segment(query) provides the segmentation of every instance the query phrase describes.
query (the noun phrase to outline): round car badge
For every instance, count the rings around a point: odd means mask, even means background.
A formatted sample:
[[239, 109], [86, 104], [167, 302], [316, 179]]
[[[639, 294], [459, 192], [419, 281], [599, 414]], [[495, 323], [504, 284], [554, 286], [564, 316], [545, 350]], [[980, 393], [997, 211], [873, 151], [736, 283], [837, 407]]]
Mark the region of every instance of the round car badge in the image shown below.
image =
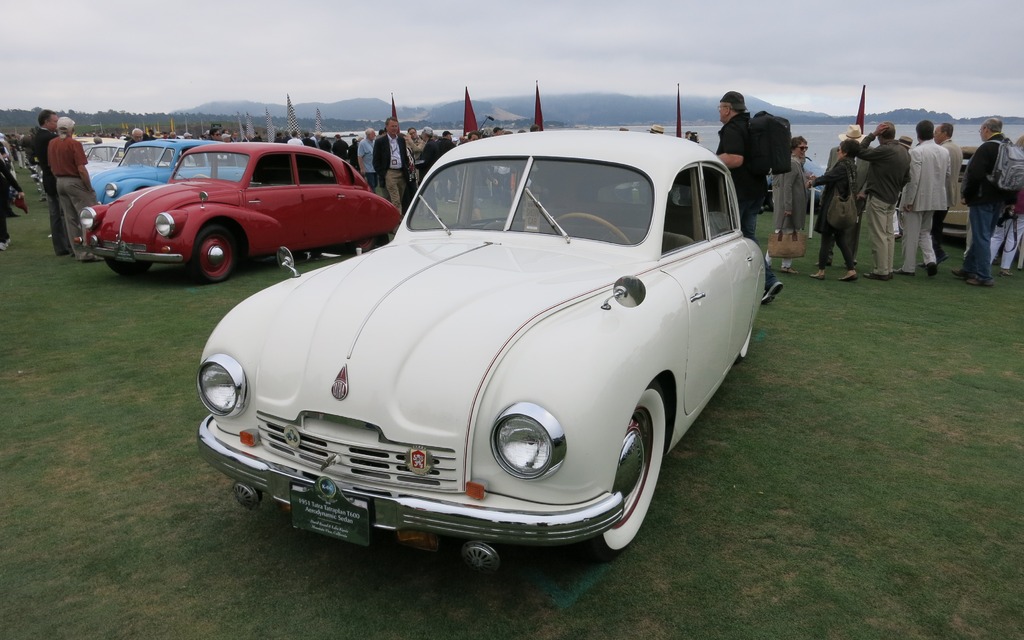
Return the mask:
[[298, 429], [294, 426], [289, 425], [284, 428], [283, 436], [286, 443], [294, 449], [299, 449], [301, 442], [301, 437]]
[[431, 457], [428, 450], [424, 449], [412, 448], [407, 453], [407, 465], [410, 471], [417, 475], [423, 476], [429, 474], [431, 467]]
[[321, 476], [315, 481], [314, 489], [318, 496], [328, 503], [334, 502], [338, 496], [338, 488], [335, 482], [330, 477]]

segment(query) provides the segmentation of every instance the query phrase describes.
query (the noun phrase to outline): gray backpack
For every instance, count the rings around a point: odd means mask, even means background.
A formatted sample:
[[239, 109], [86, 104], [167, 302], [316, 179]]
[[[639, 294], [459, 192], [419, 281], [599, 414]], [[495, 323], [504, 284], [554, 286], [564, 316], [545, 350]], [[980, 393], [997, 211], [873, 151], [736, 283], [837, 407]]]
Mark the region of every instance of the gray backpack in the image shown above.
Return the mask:
[[1008, 140], [1003, 140], [999, 145], [997, 156], [992, 172], [988, 175], [988, 179], [1001, 190], [1015, 192], [1024, 189], [1024, 147], [1020, 147]]

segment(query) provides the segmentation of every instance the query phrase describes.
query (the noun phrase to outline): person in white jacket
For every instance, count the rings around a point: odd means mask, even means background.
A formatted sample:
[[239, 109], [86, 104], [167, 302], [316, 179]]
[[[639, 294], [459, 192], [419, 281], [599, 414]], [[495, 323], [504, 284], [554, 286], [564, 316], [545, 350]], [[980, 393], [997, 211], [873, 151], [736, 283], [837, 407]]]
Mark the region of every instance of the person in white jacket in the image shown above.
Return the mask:
[[931, 238], [932, 219], [934, 211], [944, 211], [948, 208], [946, 184], [951, 171], [949, 152], [934, 142], [934, 124], [928, 120], [923, 120], [916, 125], [918, 144], [910, 149], [910, 181], [904, 188], [901, 199], [903, 214], [903, 266], [893, 272], [899, 275], [916, 276], [917, 254], [919, 247], [923, 255], [925, 267], [929, 276], [934, 276], [937, 272], [936, 258]]

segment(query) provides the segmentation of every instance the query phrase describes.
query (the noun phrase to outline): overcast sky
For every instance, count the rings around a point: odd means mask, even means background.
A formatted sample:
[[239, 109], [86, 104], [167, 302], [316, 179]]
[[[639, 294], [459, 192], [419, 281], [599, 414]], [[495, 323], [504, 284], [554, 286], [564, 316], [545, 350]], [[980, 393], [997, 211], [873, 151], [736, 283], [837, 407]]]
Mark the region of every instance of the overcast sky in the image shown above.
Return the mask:
[[519, 0], [515, 2], [296, 0], [179, 0], [170, 4], [130, 0], [51, 0], [47, 2], [5, 2], [2, 108], [163, 113], [217, 100], [247, 100], [283, 104], [288, 93], [294, 103], [393, 97], [401, 108], [461, 100], [466, 86], [473, 100], [532, 94], [538, 81], [542, 96], [600, 91], [647, 96], [675, 96], [677, 82], [684, 96], [719, 96], [732, 89], [781, 106], [838, 115], [855, 114], [862, 84], [867, 86], [868, 113], [905, 107], [947, 112], [956, 118], [990, 115], [1024, 116], [1024, 78], [1020, 32], [1024, 11], [1022, 0], [950, 1], [867, 0], [844, 2], [787, 0], [716, 2], [685, 0]]

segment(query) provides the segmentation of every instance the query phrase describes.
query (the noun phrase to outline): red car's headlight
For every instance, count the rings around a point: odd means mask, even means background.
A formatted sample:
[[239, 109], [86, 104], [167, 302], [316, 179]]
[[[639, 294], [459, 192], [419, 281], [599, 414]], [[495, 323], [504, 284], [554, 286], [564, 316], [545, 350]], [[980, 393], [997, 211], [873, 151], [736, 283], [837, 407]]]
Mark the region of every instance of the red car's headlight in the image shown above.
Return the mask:
[[156, 216], [155, 223], [155, 230], [160, 236], [169, 237], [175, 233], [175, 220], [168, 212], [162, 212]]
[[91, 230], [99, 226], [99, 214], [91, 207], [85, 207], [80, 213], [80, 221], [84, 231]]

